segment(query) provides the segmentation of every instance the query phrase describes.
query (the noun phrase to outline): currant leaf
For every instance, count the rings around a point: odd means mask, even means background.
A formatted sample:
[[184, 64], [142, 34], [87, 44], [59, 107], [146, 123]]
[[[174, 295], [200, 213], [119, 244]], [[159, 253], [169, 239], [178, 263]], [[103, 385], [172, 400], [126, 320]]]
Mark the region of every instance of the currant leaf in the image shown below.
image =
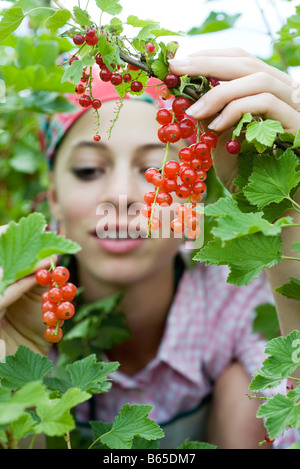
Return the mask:
[[103, 443], [112, 449], [130, 449], [132, 446], [134, 436], [139, 436], [144, 438], [147, 440], [155, 440], [163, 437], [164, 433], [154, 420], [149, 420], [148, 415], [153, 407], [150, 405], [136, 405], [138, 404], [131, 405], [127, 402], [122, 408], [116, 417], [110, 430], [101, 436], [101, 442]]
[[96, 0], [96, 5], [100, 8], [102, 12], [105, 12], [111, 15], [117, 15], [121, 13], [123, 8], [119, 3], [119, 0]]
[[0, 377], [2, 385], [12, 390], [15, 390], [32, 381], [41, 380], [48, 373], [52, 372], [52, 362], [45, 357], [43, 357], [39, 354], [35, 353], [28, 348], [22, 345], [20, 345], [14, 355], [5, 356], [7, 357], [4, 363], [0, 363]]
[[273, 236], [280, 233], [282, 225], [292, 222], [292, 218], [283, 218], [272, 223], [263, 218], [263, 212], [250, 212], [244, 213], [239, 209], [238, 204], [234, 199], [228, 197], [219, 199], [216, 203], [205, 206], [205, 215], [217, 218], [218, 226], [212, 228], [212, 234], [217, 237], [221, 238], [223, 241], [254, 233], [261, 232], [267, 236]]
[[275, 140], [278, 133], [285, 132], [280, 122], [269, 119], [264, 120], [260, 119], [259, 121], [255, 121], [248, 124], [246, 128], [246, 139], [251, 142], [256, 141], [261, 144], [271, 148]]
[[259, 276], [265, 267], [272, 267], [280, 262], [282, 256], [281, 252], [282, 242], [280, 236], [266, 236], [261, 233], [254, 233], [256, 234], [246, 235], [235, 239], [229, 240], [224, 243], [218, 238], [213, 239], [197, 252], [192, 260], [204, 262], [208, 265], [228, 265], [230, 270], [227, 281], [238, 286], [250, 284], [255, 277]]
[[72, 15], [70, 11], [66, 9], [63, 9], [56, 11], [53, 15], [48, 18], [45, 23], [46, 28], [50, 30], [51, 33], [53, 33], [64, 26], [65, 26], [66, 22], [70, 19]]
[[4, 10], [2, 13], [2, 18], [0, 22], [0, 43], [4, 41], [4, 39], [8, 36], [18, 28], [22, 22], [25, 16], [25, 15], [21, 7], [17, 6], [16, 6], [9, 9]]
[[294, 299], [300, 301], [300, 280], [292, 277], [289, 278], [289, 283], [287, 283], [279, 287], [275, 288], [275, 291], [289, 298]]
[[9, 225], [7, 229], [0, 237], [0, 264], [3, 270], [3, 275], [0, 282], [0, 294], [2, 294], [8, 285], [29, 274], [40, 260], [54, 254], [61, 254], [74, 253], [78, 252], [81, 248], [78, 244], [54, 232], [44, 230], [47, 224], [44, 215], [36, 212], [20, 219], [18, 223], [13, 221]]
[[279, 203], [290, 195], [291, 190], [299, 185], [300, 181], [300, 171], [296, 171], [298, 164], [298, 160], [296, 154], [290, 149], [288, 149], [279, 156], [258, 155], [254, 157], [253, 171], [249, 179], [248, 185], [243, 188], [243, 192], [250, 203], [256, 205], [260, 209], [273, 202]]

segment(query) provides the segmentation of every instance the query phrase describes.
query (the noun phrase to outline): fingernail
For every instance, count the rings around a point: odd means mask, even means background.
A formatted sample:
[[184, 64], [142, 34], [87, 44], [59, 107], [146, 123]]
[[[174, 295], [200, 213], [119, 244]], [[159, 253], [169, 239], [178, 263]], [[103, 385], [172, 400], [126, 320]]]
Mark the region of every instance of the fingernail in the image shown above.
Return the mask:
[[219, 115], [218, 117], [211, 122], [208, 126], [209, 129], [214, 130], [217, 128], [220, 123], [222, 119], [222, 115]]
[[174, 58], [175, 59], [170, 59], [168, 60], [169, 64], [175, 67], [184, 67], [190, 65], [191, 62], [189, 58], [178, 59]]
[[185, 113], [191, 117], [195, 117], [202, 113], [203, 112], [205, 107], [205, 104], [201, 99], [198, 101], [187, 109], [186, 109]]

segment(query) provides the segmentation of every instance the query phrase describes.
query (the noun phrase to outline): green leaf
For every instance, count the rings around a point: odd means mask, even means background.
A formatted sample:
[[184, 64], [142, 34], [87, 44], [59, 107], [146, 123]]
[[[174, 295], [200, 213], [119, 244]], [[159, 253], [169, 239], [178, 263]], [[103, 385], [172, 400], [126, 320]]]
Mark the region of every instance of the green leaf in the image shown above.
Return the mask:
[[164, 433], [157, 423], [153, 420], [148, 419], [148, 415], [153, 408], [151, 405], [136, 405], [138, 404], [131, 405], [128, 403], [124, 405], [115, 419], [111, 428], [108, 432], [102, 435], [101, 442], [103, 443], [112, 449], [130, 449], [132, 445], [133, 439], [135, 436], [139, 436], [148, 440], [155, 440], [163, 437]]
[[23, 386], [19, 389], [13, 393], [9, 399], [7, 399], [7, 393], [4, 402], [2, 401], [0, 392], [0, 425], [6, 425], [11, 423], [20, 418], [24, 411], [29, 408], [40, 405], [46, 401], [47, 397], [45, 386], [39, 381], [31, 381]]
[[83, 10], [77, 6], [74, 6], [73, 9], [74, 17], [76, 22], [81, 26], [91, 26], [93, 23], [93, 21], [91, 20], [87, 11]]
[[216, 12], [212, 11], [202, 24], [198, 27], [194, 27], [189, 30], [186, 34], [192, 35], [205, 34], [215, 32], [232, 28], [241, 15], [242, 14], [229, 15], [224, 12]]
[[230, 197], [220, 198], [216, 203], [205, 206], [205, 215], [218, 218], [218, 226], [212, 228], [212, 234], [217, 237], [221, 238], [223, 241], [258, 232], [262, 232], [267, 236], [273, 236], [281, 232], [281, 226], [293, 220], [289, 219], [281, 219], [272, 224], [263, 218], [263, 212], [243, 213], [239, 208], [237, 202]]
[[196, 261], [204, 262], [208, 265], [228, 265], [231, 270], [226, 282], [239, 286], [249, 284], [253, 279], [259, 275], [265, 267], [271, 267], [277, 264], [281, 261], [281, 255], [282, 239], [278, 236], [266, 236], [261, 233], [256, 233], [251, 235], [246, 235], [242, 237], [227, 241], [223, 244], [219, 238], [213, 239], [202, 248], [197, 253], [192, 259]]
[[134, 15], [131, 15], [127, 17], [127, 24], [132, 26], [135, 27], [142, 27], [155, 23], [153, 20], [142, 20], [138, 18], [138, 17]]
[[61, 79], [62, 83], [68, 81], [69, 79], [72, 83], [77, 84], [79, 83], [82, 75], [82, 73], [84, 66], [83, 62], [80, 60], [75, 60], [70, 64], [72, 65], [68, 65]]
[[0, 22], [0, 43], [2, 43], [7, 36], [8, 36], [19, 27], [23, 20], [25, 16], [25, 15], [21, 7], [17, 6], [16, 6], [9, 9], [4, 10], [2, 13], [2, 18]]
[[282, 380], [282, 378], [266, 373], [260, 371], [258, 372], [254, 372], [253, 375], [254, 376], [249, 386], [249, 390], [255, 392], [261, 392], [268, 388], [274, 388], [281, 384]]
[[300, 280], [292, 277], [289, 278], [289, 283], [287, 283], [279, 287], [275, 288], [275, 291], [289, 298], [294, 299], [300, 301]]
[[137, 37], [138, 40], [145, 40], [157, 37], [152, 33], [152, 30], [158, 30], [160, 26], [160, 24], [156, 22], [153, 23], [149, 24], [148, 24], [141, 29], [138, 34]]
[[96, 1], [96, 5], [103, 11], [101, 12], [105, 12], [111, 15], [117, 15], [122, 12], [122, 7], [119, 3], [119, 0], [94, 0]]
[[235, 128], [232, 135], [233, 137], [234, 138], [240, 135], [241, 132], [245, 123], [248, 123], [252, 121], [252, 115], [249, 113], [245, 113], [238, 123]]
[[215, 445], [204, 442], [194, 441], [190, 441], [189, 439], [185, 439], [182, 444], [181, 444], [175, 449], [215, 449], [218, 447]]
[[11, 430], [15, 440], [17, 442], [21, 439], [33, 433], [33, 430], [36, 424], [36, 422], [30, 413], [26, 412], [26, 413], [21, 414], [19, 418], [12, 422], [11, 426]]
[[271, 340], [266, 343], [265, 352], [269, 357], [264, 360], [260, 371], [264, 374], [271, 375], [278, 378], [285, 378], [293, 374], [296, 369], [300, 364], [300, 330], [295, 330], [286, 336], [278, 337]]
[[263, 155], [259, 155], [254, 158], [253, 172], [249, 178], [249, 183], [243, 190], [243, 192], [251, 204], [257, 205], [259, 209], [261, 209], [272, 202], [278, 203], [289, 196], [291, 190], [300, 183], [300, 171], [295, 171], [298, 165], [298, 161], [297, 157], [291, 149], [288, 149], [278, 157]]
[[97, 362], [96, 355], [92, 354], [85, 358], [77, 361], [74, 363], [66, 367], [66, 370], [70, 373], [73, 384], [81, 390], [93, 393], [102, 392], [102, 383], [108, 379], [107, 375], [112, 373], [118, 368], [119, 364], [118, 362], [111, 362], [107, 363], [101, 362]]
[[264, 418], [265, 420], [265, 425], [270, 439], [274, 439], [283, 433], [288, 426], [295, 428], [300, 428], [300, 410], [299, 403], [297, 404], [293, 403], [288, 397], [280, 394], [276, 394], [273, 398], [269, 400], [265, 403], [260, 406], [257, 413], [257, 417]]
[[269, 119], [262, 120], [249, 123], [246, 129], [246, 139], [251, 142], [256, 141], [261, 144], [271, 148], [276, 138], [277, 134], [284, 131], [282, 126], [280, 122]]
[[293, 251], [297, 251], [299, 254], [300, 256], [300, 242], [294, 242], [292, 248]]
[[50, 30], [51, 33], [53, 33], [64, 26], [68, 21], [71, 17], [72, 15], [70, 11], [66, 9], [61, 9], [57, 11], [54, 14], [48, 18], [45, 23], [46, 28]]
[[258, 306], [255, 310], [255, 316], [253, 322], [253, 331], [256, 332], [262, 333], [266, 340], [270, 340], [277, 336], [280, 330], [279, 325], [276, 308], [273, 304], [269, 303], [265, 303]]
[[3, 269], [3, 276], [0, 283], [0, 294], [2, 294], [8, 285], [12, 284], [17, 280], [31, 273], [34, 268], [39, 261], [54, 254], [70, 254], [78, 252], [81, 248], [78, 244], [54, 232], [44, 230], [47, 224], [44, 215], [36, 212], [24, 217], [17, 223], [12, 221], [5, 232], [0, 236], [0, 264]]
[[20, 345], [14, 355], [6, 356], [6, 359], [4, 363], [0, 363], [0, 377], [2, 385], [10, 389], [15, 390], [32, 381], [42, 380], [46, 373], [51, 373], [53, 365], [51, 361], [37, 353], [35, 353], [28, 348], [22, 345]]
[[294, 140], [293, 144], [291, 148], [294, 149], [299, 148], [300, 146], [300, 129], [298, 129], [298, 131], [294, 139]]
[[73, 417], [70, 412], [75, 407], [79, 404], [91, 398], [91, 395], [76, 388], [69, 388], [61, 398], [57, 399], [49, 399], [45, 402], [36, 406], [36, 413], [41, 420], [39, 424], [37, 424], [34, 430], [36, 434], [43, 433], [48, 436], [61, 436], [73, 430], [76, 425]]

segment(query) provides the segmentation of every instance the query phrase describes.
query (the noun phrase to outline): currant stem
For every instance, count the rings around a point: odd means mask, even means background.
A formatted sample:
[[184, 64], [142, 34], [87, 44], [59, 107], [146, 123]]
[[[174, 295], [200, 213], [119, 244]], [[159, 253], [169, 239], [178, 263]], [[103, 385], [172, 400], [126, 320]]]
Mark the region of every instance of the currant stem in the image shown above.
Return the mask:
[[282, 255], [282, 260], [293, 260], [300, 261], [300, 258], [295, 257], [283, 256]]

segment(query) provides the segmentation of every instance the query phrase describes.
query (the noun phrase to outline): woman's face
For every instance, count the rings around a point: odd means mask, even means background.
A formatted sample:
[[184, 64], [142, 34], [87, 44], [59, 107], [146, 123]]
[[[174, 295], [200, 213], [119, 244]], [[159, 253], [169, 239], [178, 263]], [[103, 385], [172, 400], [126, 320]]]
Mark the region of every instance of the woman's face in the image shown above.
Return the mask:
[[[153, 185], [147, 182], [144, 175], [147, 168], [154, 167], [160, 168], [164, 155], [165, 145], [159, 141], [157, 135], [158, 125], [155, 119], [156, 107], [144, 101], [126, 100], [108, 139], [108, 131], [115, 115], [116, 101], [103, 102], [100, 112], [100, 124], [101, 142], [94, 142], [93, 137], [95, 133], [95, 117], [92, 110], [85, 112], [76, 122], [66, 136], [56, 156], [55, 168], [51, 177], [51, 188], [49, 192], [49, 199], [53, 214], [59, 222], [63, 235], [81, 244], [82, 250], [77, 256], [80, 268], [97, 280], [118, 285], [127, 285], [153, 274], [173, 259], [183, 239], [171, 237], [168, 220], [166, 231], [163, 217], [163, 232], [153, 238], [146, 237], [147, 219], [141, 215], [139, 210], [145, 205], [144, 196], [146, 192], [154, 190]], [[170, 145], [170, 158], [178, 160], [178, 151], [182, 146], [181, 142]], [[161, 213], [170, 213], [170, 209], [164, 208]]]

